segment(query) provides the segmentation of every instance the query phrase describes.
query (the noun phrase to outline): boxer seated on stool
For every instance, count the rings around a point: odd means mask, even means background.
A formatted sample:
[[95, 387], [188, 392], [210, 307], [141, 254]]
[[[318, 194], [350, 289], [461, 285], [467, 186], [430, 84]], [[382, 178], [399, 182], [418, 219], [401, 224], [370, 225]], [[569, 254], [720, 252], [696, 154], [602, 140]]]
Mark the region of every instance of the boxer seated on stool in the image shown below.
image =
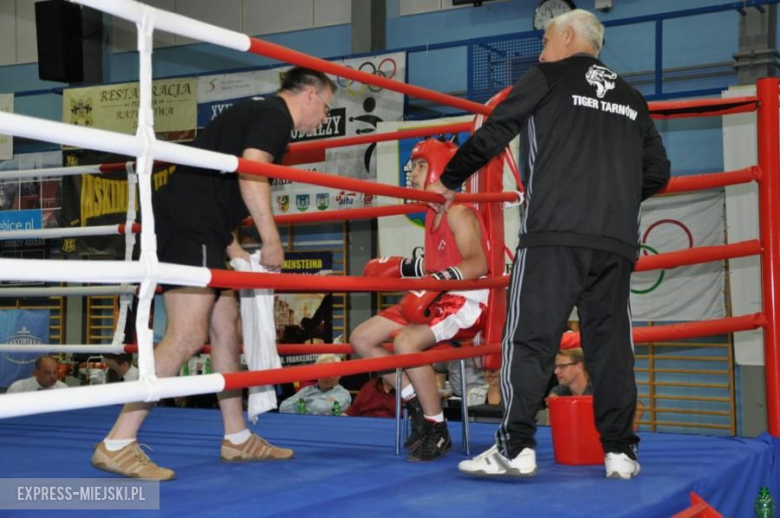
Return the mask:
[[[485, 308], [489, 290], [458, 292], [407, 292], [399, 304], [381, 312], [356, 328], [349, 339], [353, 349], [363, 357], [380, 357], [392, 354], [381, 345], [395, 333], [394, 352], [400, 354], [420, 352], [453, 337], [462, 329], [469, 329], [477, 324]], [[383, 277], [418, 277], [429, 275], [440, 280], [476, 279], [488, 273], [487, 253], [488, 247], [484, 223], [475, 208], [466, 204], [456, 204], [446, 213], [437, 214], [430, 209], [426, 212], [425, 235], [425, 258], [406, 259], [401, 257], [392, 257], [370, 260], [364, 270], [364, 275]], [[434, 372], [429, 364], [404, 370], [401, 392], [413, 422], [413, 432], [404, 444], [408, 450], [407, 461], [433, 461], [446, 454], [452, 445], [443, 414]], [[412, 151], [411, 187], [419, 190], [436, 181], [457, 148], [453, 143], [429, 139], [418, 144]], [[395, 386], [395, 374], [389, 373], [383, 376], [387, 382]]]

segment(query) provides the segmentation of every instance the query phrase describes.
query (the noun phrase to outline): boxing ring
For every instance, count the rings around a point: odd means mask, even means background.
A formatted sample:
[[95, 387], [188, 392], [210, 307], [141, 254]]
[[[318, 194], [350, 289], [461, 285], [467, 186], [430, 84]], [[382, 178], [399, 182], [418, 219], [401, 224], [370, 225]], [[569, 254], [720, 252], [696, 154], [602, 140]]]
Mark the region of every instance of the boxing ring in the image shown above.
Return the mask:
[[[209, 393], [328, 376], [355, 374], [486, 355], [496, 362], [503, 319], [495, 311], [479, 346], [456, 349], [440, 347], [421, 353], [270, 370], [170, 378], [156, 378], [149, 314], [157, 283], [230, 289], [248, 288], [327, 292], [490, 289], [501, 294], [509, 282], [503, 275], [472, 281], [405, 280], [355, 277], [307, 277], [304, 287], [297, 275], [230, 272], [162, 263], [157, 260], [151, 197], [151, 173], [155, 161], [282, 179], [418, 202], [403, 205], [276, 217], [280, 224], [376, 217], [421, 211], [421, 203], [442, 201], [436, 194], [247, 160], [156, 140], [153, 129], [151, 52], [153, 31], [158, 29], [244, 52], [249, 52], [410, 95], [485, 116], [491, 107], [358, 71], [273, 44], [127, 0], [73, 0], [137, 23], [140, 66], [140, 100], [137, 135], [131, 136], [0, 112], [0, 133], [137, 157], [134, 166], [122, 165], [138, 182], [144, 227], [140, 229], [130, 211], [125, 225], [79, 230], [46, 229], [35, 236], [45, 237], [97, 233], [124, 233], [129, 242], [140, 236], [140, 260], [87, 262], [0, 259], [4, 280], [30, 281], [120, 283], [109, 287], [126, 297], [138, 286], [137, 347], [121, 345], [119, 335], [105, 352], [137, 351], [140, 381], [2, 396], [0, 437], [14, 477], [96, 477], [88, 462], [93, 443], [102, 439], [117, 413], [106, 405]], [[539, 477], [525, 482], [473, 481], [459, 475], [455, 466], [462, 458], [456, 452], [437, 462], [410, 465], [393, 456], [390, 420], [266, 414], [256, 430], [275, 444], [296, 448], [296, 459], [286, 464], [217, 465], [215, 458], [221, 427], [217, 412], [157, 408], [141, 431], [140, 440], [154, 442], [156, 461], [176, 468], [180, 478], [160, 488], [164, 514], [235, 514], [260, 509], [269, 514], [377, 514], [391, 511], [459, 515], [503, 514], [522, 509], [530, 515], [592, 516], [671, 515], [687, 507], [688, 491], [696, 491], [724, 514], [738, 516], [750, 507], [760, 485], [768, 485], [780, 497], [780, 484], [774, 465], [779, 442], [768, 435], [755, 440], [642, 433], [642, 475], [627, 484], [604, 479], [602, 466], [564, 467], [553, 462], [548, 428], [539, 429]], [[780, 203], [780, 165], [777, 79], [762, 79], [755, 97], [650, 104], [653, 117], [716, 116], [758, 111], [759, 160], [756, 166], [734, 171], [672, 179], [664, 193], [691, 191], [757, 181], [759, 188], [760, 239], [714, 247], [701, 247], [640, 258], [636, 271], [676, 267], [761, 254], [764, 312], [709, 321], [634, 329], [635, 343], [707, 336], [764, 328], [769, 433], [780, 436], [780, 362], [778, 358], [780, 297]], [[474, 124], [449, 124], [422, 129], [293, 144], [290, 150], [291, 164], [325, 148], [432, 135], [443, 132], [473, 130]], [[517, 202], [518, 193], [501, 191], [483, 170], [455, 200], [484, 204], [496, 228], [502, 228], [501, 203]], [[348, 345], [278, 345], [279, 354], [352, 353]], [[476, 450], [491, 444], [494, 426], [473, 424], [471, 434]], [[96, 346], [65, 345], [39, 348], [48, 352], [99, 352]], [[503, 233], [492, 232], [495, 239], [491, 264], [503, 265]], [[246, 482], [256, 475], [258, 487]], [[563, 488], [569, 498], [557, 498]], [[500, 158], [491, 167], [504, 167]], [[356, 476], [365, 470], [375, 476]]]

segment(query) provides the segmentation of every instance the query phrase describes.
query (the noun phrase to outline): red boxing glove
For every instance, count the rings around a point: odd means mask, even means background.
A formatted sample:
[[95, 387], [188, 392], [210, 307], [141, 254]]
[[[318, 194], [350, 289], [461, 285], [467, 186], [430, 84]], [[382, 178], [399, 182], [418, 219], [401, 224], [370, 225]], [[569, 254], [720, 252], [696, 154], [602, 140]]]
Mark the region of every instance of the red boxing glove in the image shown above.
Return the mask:
[[436, 302], [441, 296], [443, 292], [427, 291], [409, 291], [400, 301], [400, 310], [404, 318], [411, 324], [428, 324], [440, 314], [440, 309], [429, 307]]
[[423, 266], [424, 262], [422, 257], [408, 259], [403, 257], [394, 256], [371, 259], [366, 265], [363, 272], [364, 276], [375, 277], [400, 278], [403, 277], [420, 277], [424, 275]]
[[401, 267], [404, 260], [404, 257], [385, 257], [381, 258], [376, 258], [369, 261], [364, 268], [363, 275], [369, 277], [402, 278]]

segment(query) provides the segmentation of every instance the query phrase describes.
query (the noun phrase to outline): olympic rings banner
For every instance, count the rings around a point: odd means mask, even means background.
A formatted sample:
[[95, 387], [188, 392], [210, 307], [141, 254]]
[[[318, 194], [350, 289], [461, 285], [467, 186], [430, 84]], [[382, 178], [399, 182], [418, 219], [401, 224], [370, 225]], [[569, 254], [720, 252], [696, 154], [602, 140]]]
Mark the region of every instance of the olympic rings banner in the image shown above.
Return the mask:
[[[634, 321], [682, 321], [725, 318], [726, 314], [724, 293], [725, 287], [724, 266], [722, 262], [713, 262], [665, 270], [656, 270], [634, 273], [632, 277], [631, 302]], [[643, 203], [640, 231], [640, 253], [645, 256], [703, 246], [716, 246], [724, 244], [724, 220], [725, 202], [724, 191], [720, 189], [687, 194], [653, 198]]]
[[[292, 142], [366, 134], [375, 132], [382, 121], [397, 121], [403, 119], [404, 95], [399, 93], [332, 76], [338, 86], [327, 121], [310, 134], [293, 132]], [[265, 70], [200, 77], [198, 81], [198, 127], [203, 127], [226, 109], [241, 100], [257, 96], [272, 95], [280, 87], [280, 76], [289, 66]], [[353, 192], [273, 180], [272, 184], [274, 214], [280, 214], [350, 208], [371, 207], [375, 197]], [[376, 180], [376, 144], [326, 150], [326, 162], [301, 165], [301, 169], [334, 173], [352, 178]], [[390, 53], [371, 57], [342, 60], [337, 62], [354, 69], [405, 82], [406, 72], [406, 53]]]
[[[386, 121], [399, 121], [403, 119], [404, 94], [340, 78], [335, 78], [339, 87], [333, 104], [337, 107], [343, 107], [346, 125], [346, 136], [373, 133], [377, 131], [379, 123]], [[373, 180], [377, 180], [376, 143], [345, 148], [328, 149], [326, 153], [327, 170], [352, 178]], [[366, 58], [357, 58], [340, 61], [342, 65], [375, 75], [402, 82], [406, 82], [406, 53], [393, 53]]]

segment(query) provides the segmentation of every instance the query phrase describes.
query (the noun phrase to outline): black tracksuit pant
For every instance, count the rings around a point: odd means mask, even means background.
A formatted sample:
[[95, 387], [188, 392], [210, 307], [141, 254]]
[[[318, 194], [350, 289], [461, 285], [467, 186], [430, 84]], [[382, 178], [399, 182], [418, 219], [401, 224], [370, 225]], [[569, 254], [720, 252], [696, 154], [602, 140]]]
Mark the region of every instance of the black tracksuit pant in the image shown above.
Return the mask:
[[585, 361], [594, 391], [594, 411], [596, 424], [605, 452], [625, 453], [634, 458], [633, 448], [640, 441], [631, 428], [637, 402], [629, 294], [633, 263], [623, 256], [594, 249], [560, 246], [519, 248], [512, 271], [502, 347], [501, 387], [504, 416], [496, 436], [498, 446], [503, 455], [512, 459], [526, 447], [535, 448], [535, 417], [546, 394], [545, 390], [554, 369], [554, 360], [568, 319], [574, 306], [578, 308]]

